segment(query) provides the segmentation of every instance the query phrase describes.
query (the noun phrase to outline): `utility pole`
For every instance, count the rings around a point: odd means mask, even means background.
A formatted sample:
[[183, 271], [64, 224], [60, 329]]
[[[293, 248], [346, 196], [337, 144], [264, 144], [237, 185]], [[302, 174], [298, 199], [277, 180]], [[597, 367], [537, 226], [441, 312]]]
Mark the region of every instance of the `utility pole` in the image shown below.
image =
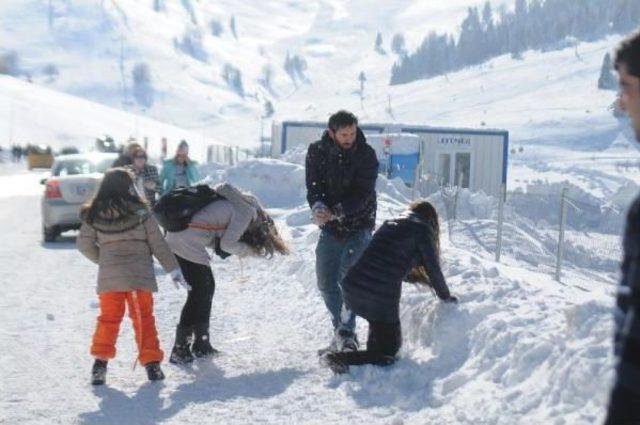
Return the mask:
[[506, 185], [503, 184], [500, 191], [499, 198], [498, 222], [497, 237], [495, 259], [496, 262], [500, 262], [502, 245], [502, 239], [504, 216], [504, 204], [506, 196]]
[[12, 96], [9, 103], [9, 141], [10, 145], [13, 145], [14, 119], [14, 100]]
[[566, 204], [566, 197], [567, 187], [562, 188], [561, 197], [560, 222], [559, 237], [557, 250], [556, 263], [556, 269], [555, 278], [559, 283], [561, 280], [561, 270], [562, 260], [564, 248], [564, 234], [566, 222], [567, 209]]

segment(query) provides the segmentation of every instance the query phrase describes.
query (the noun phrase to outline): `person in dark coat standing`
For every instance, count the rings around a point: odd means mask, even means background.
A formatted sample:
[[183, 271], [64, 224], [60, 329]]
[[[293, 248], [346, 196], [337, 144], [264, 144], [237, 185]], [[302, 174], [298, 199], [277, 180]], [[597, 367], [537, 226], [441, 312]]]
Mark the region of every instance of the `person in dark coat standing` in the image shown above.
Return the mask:
[[[629, 210], [623, 242], [624, 254], [621, 270], [622, 274], [617, 296], [617, 307], [615, 317], [616, 327], [614, 343], [615, 353], [618, 359], [615, 383], [612, 390], [605, 425], [640, 424], [640, 195], [634, 201]], [[629, 116], [637, 139], [640, 143], [640, 31], [622, 42], [616, 54], [615, 67], [619, 75], [620, 96], [619, 105]]]
[[410, 205], [408, 212], [396, 219], [386, 221], [375, 233], [371, 242], [355, 265], [352, 266], [341, 283], [345, 302], [348, 309], [369, 322], [369, 332], [366, 351], [327, 353], [320, 360], [337, 373], [347, 373], [350, 365], [372, 364], [384, 366], [395, 362], [395, 357], [401, 346], [401, 329], [399, 311], [402, 280], [428, 284], [442, 301], [456, 303], [458, 299], [451, 295], [440, 267], [439, 254], [439, 228], [437, 212], [428, 201], [416, 201]]
[[318, 288], [331, 317], [334, 333], [330, 350], [357, 350], [358, 344], [355, 332], [355, 315], [343, 309], [342, 293], [339, 284], [349, 267], [355, 262], [369, 242], [375, 223], [377, 205], [375, 188], [378, 171], [378, 163], [374, 149], [367, 144], [365, 136], [358, 126], [358, 120], [351, 112], [339, 111], [330, 117], [327, 129], [320, 140], [310, 144], [305, 160], [307, 199], [312, 211], [313, 222], [322, 228], [316, 250], [316, 271]]

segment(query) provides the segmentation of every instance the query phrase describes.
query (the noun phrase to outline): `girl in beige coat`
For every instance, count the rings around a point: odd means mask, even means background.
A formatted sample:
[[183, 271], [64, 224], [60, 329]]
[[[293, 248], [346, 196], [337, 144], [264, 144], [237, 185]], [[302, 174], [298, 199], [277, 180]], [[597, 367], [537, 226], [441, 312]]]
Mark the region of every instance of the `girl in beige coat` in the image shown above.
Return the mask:
[[96, 195], [81, 211], [82, 223], [77, 241], [77, 247], [82, 254], [99, 266], [97, 290], [100, 301], [100, 311], [90, 353], [96, 358], [92, 370], [92, 384], [99, 385], [105, 382], [107, 361], [115, 357], [116, 352], [115, 345], [126, 304], [132, 320], [139, 352], [138, 360], [145, 366], [149, 380], [160, 380], [165, 378], [159, 365], [163, 358], [163, 352], [160, 348], [153, 313], [153, 300], [152, 293], [158, 291], [153, 266], [153, 256], [157, 258], [164, 269], [176, 284], [188, 288], [174, 256], [163, 238], [156, 221], [135, 189], [133, 175], [122, 167], [107, 171]]

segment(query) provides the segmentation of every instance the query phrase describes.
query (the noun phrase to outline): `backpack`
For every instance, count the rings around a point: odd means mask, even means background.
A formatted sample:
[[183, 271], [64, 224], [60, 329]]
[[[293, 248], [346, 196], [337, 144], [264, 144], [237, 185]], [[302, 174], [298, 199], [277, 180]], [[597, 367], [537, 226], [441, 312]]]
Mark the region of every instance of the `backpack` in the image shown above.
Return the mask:
[[211, 203], [219, 199], [226, 199], [213, 189], [206, 185], [198, 185], [192, 187], [180, 188], [174, 189], [161, 197], [153, 208], [154, 215], [159, 224], [168, 232], [178, 232], [187, 229], [192, 217], [200, 210]]

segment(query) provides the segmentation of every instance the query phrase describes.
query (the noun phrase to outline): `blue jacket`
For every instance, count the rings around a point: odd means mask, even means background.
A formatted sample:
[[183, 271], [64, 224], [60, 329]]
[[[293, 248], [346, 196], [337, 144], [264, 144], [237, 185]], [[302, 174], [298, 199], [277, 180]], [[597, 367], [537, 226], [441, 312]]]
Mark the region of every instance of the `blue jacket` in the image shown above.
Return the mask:
[[[175, 180], [176, 164], [174, 159], [164, 160], [160, 176], [161, 188], [161, 195], [163, 195], [175, 188]], [[197, 167], [197, 163], [193, 161], [189, 161], [187, 164], [186, 173], [189, 186], [192, 186], [200, 180], [200, 176]]]
[[399, 323], [399, 306], [402, 282], [414, 266], [423, 265], [437, 296], [443, 300], [451, 296], [440, 267], [432, 227], [414, 214], [410, 214], [405, 217], [386, 221], [375, 233], [372, 240], [355, 265], [351, 267], [342, 282], [343, 296], [347, 307], [356, 314], [372, 322]]

